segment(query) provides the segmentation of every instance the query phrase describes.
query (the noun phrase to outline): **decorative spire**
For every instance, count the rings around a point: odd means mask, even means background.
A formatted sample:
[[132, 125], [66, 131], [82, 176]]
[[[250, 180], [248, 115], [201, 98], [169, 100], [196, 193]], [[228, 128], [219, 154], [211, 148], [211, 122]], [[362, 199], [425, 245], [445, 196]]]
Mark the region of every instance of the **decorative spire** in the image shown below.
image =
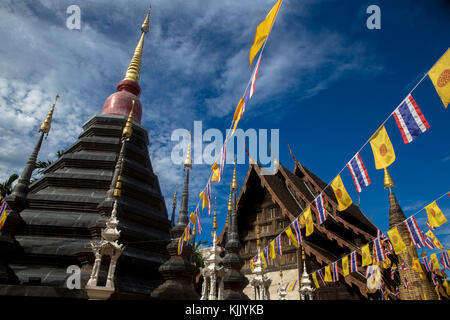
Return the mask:
[[47, 134], [49, 133], [51, 126], [52, 117], [56, 103], [59, 97], [58, 93], [55, 98], [55, 100], [46, 118], [40, 127], [39, 131], [37, 132], [43, 132]]
[[145, 19], [141, 27], [142, 34], [130, 63], [123, 80], [129, 80], [138, 83], [140, 76], [141, 61], [145, 34], [149, 32], [149, 18], [151, 9], [151, 5]]
[[260, 237], [260, 230], [258, 225], [256, 225], [255, 232], [256, 230], [257, 244], [258, 250], [259, 252], [260, 242], [261, 244]]
[[121, 179], [123, 169], [124, 159], [120, 159], [120, 166], [119, 175], [118, 175], [114, 190], [113, 197], [114, 195], [115, 200], [119, 200], [117, 199], [120, 198], [121, 192], [121, 186], [122, 182]]
[[217, 229], [217, 218], [216, 203], [216, 196], [214, 199], [215, 203], [214, 201], [214, 212], [213, 225], [213, 229], [215, 233]]
[[184, 167], [187, 168], [192, 168], [191, 150], [191, 131], [189, 131], [189, 141], [187, 151], [186, 158], [184, 162]]
[[171, 224], [172, 228], [174, 225], [175, 217], [175, 213], [177, 202], [177, 188], [178, 184], [176, 184], [176, 186], [173, 199], [172, 205], [172, 209]]
[[290, 156], [294, 159], [294, 160], [297, 165], [298, 162], [294, 155], [293, 154], [289, 144], [287, 144], [289, 149]]
[[132, 126], [132, 121], [134, 108], [136, 100], [136, 96], [135, 95], [132, 101], [132, 107], [129, 113], [128, 118], [126, 122], [125, 126], [122, 132], [122, 138], [128, 139], [127, 140], [127, 141], [129, 140], [131, 136], [133, 131]]
[[388, 168], [384, 168], [384, 189], [389, 188], [389, 192], [391, 193], [391, 187], [395, 187], [394, 182], [387, 169]]
[[236, 176], [236, 156], [234, 162], [234, 167], [233, 178], [231, 186], [232, 189], [236, 190], [238, 187]]

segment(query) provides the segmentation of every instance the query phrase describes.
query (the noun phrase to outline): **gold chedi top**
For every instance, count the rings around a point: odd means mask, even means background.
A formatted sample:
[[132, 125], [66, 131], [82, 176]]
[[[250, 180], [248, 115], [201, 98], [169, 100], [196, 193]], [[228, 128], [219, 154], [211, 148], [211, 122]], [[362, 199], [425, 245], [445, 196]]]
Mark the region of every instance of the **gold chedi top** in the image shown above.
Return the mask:
[[257, 241], [257, 246], [260, 246], [261, 241], [260, 240], [260, 230], [258, 224], [255, 229], [256, 233]]
[[234, 169], [232, 182], [231, 187], [232, 189], [236, 190], [238, 187], [236, 176], [236, 159], [235, 157], [234, 165]]
[[213, 199], [215, 200], [214, 209], [213, 225], [213, 227], [214, 233], [216, 231], [218, 226], [217, 222], [217, 218], [216, 203], [216, 197]]
[[123, 167], [124, 161], [124, 159], [121, 159], [121, 162], [119, 174], [117, 178], [117, 180], [114, 191], [113, 195], [117, 200], [120, 197], [121, 193], [121, 179]]
[[48, 134], [51, 128], [51, 125], [52, 117], [56, 103], [59, 97], [58, 93], [55, 98], [55, 100], [46, 118], [41, 125], [39, 130], [37, 131], [39, 132], [43, 132]]
[[189, 131], [189, 141], [186, 156], [186, 158], [184, 162], [184, 166], [187, 167], [192, 168], [191, 148], [191, 131]]
[[124, 137], [128, 140], [131, 136], [133, 131], [132, 126], [132, 121], [134, 108], [136, 100], [136, 96], [135, 95], [132, 101], [132, 107], [129, 114], [128, 118], [122, 133], [122, 137]]
[[130, 63], [123, 80], [130, 80], [138, 83], [140, 76], [141, 61], [143, 49], [144, 39], [145, 34], [149, 32], [149, 18], [151, 9], [151, 5], [145, 19], [141, 27], [142, 34]]
[[384, 189], [389, 188], [390, 193], [391, 191], [391, 187], [395, 187], [394, 182], [387, 169], [388, 168], [384, 168], [384, 179], [383, 184], [384, 182]]

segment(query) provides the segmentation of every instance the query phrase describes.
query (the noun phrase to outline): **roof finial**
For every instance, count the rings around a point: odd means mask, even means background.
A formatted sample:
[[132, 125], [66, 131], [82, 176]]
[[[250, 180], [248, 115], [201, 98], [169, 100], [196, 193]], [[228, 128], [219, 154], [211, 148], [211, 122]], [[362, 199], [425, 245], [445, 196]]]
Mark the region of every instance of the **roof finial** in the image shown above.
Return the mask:
[[295, 163], [299, 163], [298, 162], [294, 155], [293, 154], [289, 144], [287, 143], [289, 149], [290, 155], [293, 159], [294, 159]]
[[233, 189], [237, 189], [238, 187], [236, 176], [236, 158], [235, 156], [234, 163], [234, 169], [232, 182], [231, 187]]
[[116, 199], [116, 200], [120, 197], [121, 193], [121, 178], [123, 169], [124, 159], [121, 159], [120, 162], [120, 169], [119, 174], [117, 178], [117, 181], [115, 186], [114, 193], [113, 194]]
[[394, 182], [387, 169], [388, 168], [384, 168], [384, 189], [389, 188], [389, 193], [391, 193], [391, 187], [395, 187]]
[[132, 124], [133, 112], [136, 100], [136, 96], [134, 96], [132, 102], [132, 107], [129, 114], [128, 118], [122, 133], [122, 137], [127, 139], [128, 140], [129, 140], [131, 136], [133, 131], [132, 126]]
[[144, 39], [145, 34], [149, 32], [149, 18], [151, 9], [151, 5], [143, 23], [141, 27], [142, 34], [140, 39], [125, 75], [124, 80], [129, 80], [133, 81], [137, 83], [139, 81], [140, 75], [141, 61], [143, 49]]
[[59, 94], [57, 94], [55, 98], [55, 100], [46, 118], [40, 127], [39, 131], [37, 132], [43, 132], [48, 134], [50, 130], [51, 126], [52, 117], [56, 103], [59, 97]]
[[189, 131], [189, 141], [187, 151], [186, 158], [184, 162], [184, 166], [190, 168], [192, 168], [191, 150], [191, 131]]

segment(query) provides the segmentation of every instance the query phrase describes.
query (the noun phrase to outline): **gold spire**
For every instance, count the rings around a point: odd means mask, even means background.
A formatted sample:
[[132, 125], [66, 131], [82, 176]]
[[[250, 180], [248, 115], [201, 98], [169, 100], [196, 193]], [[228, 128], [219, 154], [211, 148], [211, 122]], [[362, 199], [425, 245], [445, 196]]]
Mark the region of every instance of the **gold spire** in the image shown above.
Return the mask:
[[176, 188], [174, 193], [173, 202], [172, 201], [173, 206], [176, 206], [177, 200], [177, 185], [178, 185], [176, 182]]
[[[230, 192], [229, 197], [227, 210], [230, 212], [232, 211], [232, 193], [230, 188]], [[228, 220], [228, 217], [227, 218]]]
[[305, 261], [306, 257], [304, 248], [302, 245], [302, 261]]
[[139, 81], [140, 75], [141, 61], [143, 49], [144, 39], [145, 34], [149, 32], [149, 18], [151, 9], [151, 5], [145, 19], [141, 27], [142, 34], [140, 39], [125, 75], [124, 80], [129, 80], [133, 81], [137, 83]]
[[114, 193], [113, 192], [114, 197], [119, 198], [121, 194], [121, 177], [123, 168], [124, 160], [125, 159], [121, 159], [121, 164], [119, 174], [117, 178], [117, 181], [115, 186]]
[[387, 169], [388, 168], [384, 168], [384, 189], [389, 188], [389, 192], [391, 193], [391, 187], [395, 187], [394, 182], [389, 173]]
[[132, 124], [133, 112], [136, 100], [136, 96], [134, 96], [132, 102], [132, 107], [129, 114], [128, 118], [122, 133], [122, 137], [127, 137], [125, 138], [130, 139], [133, 130], [132, 128]]
[[55, 98], [55, 100], [46, 118], [43, 123], [42, 123], [38, 132], [43, 132], [48, 134], [50, 130], [52, 117], [56, 103], [59, 97], [58, 93]]
[[215, 203], [214, 204], [214, 214], [213, 223], [213, 227], [214, 233], [217, 229], [217, 218], [216, 203], [216, 196], [214, 199]]
[[191, 131], [189, 131], [189, 141], [187, 151], [186, 158], [184, 162], [184, 166], [187, 167], [192, 168], [191, 150]]
[[231, 186], [232, 189], [237, 189], [238, 187], [236, 176], [236, 156], [234, 162], [234, 167], [233, 178]]
[[260, 232], [259, 227], [257, 224], [255, 228], [256, 229], [257, 245], [258, 246], [260, 246], [261, 241], [260, 240]]

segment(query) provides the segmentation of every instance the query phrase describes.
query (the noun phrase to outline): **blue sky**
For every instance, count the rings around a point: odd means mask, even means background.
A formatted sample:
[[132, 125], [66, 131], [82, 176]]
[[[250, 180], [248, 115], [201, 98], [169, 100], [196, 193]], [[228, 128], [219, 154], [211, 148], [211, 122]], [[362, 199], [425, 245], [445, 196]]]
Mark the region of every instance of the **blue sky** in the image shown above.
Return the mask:
[[[280, 129], [280, 161], [291, 170], [294, 165], [286, 145], [290, 144], [297, 159], [326, 182], [330, 182], [450, 45], [449, 1], [390, 1], [284, 0], [263, 55], [255, 93], [239, 125], [244, 129]], [[21, 171], [37, 139], [36, 131], [47, 113], [56, 93], [61, 95], [54, 116], [52, 130], [40, 153], [40, 160], [54, 159], [57, 150], [67, 148], [77, 139], [83, 123], [101, 111], [104, 102], [123, 77], [139, 37], [139, 29], [147, 10], [148, 1], [66, 1], [46, 0], [18, 2], [7, 0], [0, 3], [0, 93], [1, 129], [0, 179]], [[223, 131], [228, 128], [236, 105], [249, 79], [248, 52], [253, 41], [255, 28], [274, 4], [275, 0], [229, 1], [210, 0], [206, 1], [154, 0], [149, 31], [145, 41], [140, 83], [142, 88], [143, 124], [148, 130], [150, 139], [149, 151], [154, 169], [158, 175], [169, 213], [175, 183], [183, 184], [183, 168], [170, 162], [170, 154], [176, 143], [170, 140], [171, 133], [178, 128], [192, 129], [194, 120], [203, 120], [203, 129], [216, 128]], [[414, 92], [414, 96], [430, 125], [430, 129], [410, 144], [404, 144], [392, 117], [386, 126], [398, 159], [389, 168], [397, 187], [393, 190], [408, 217], [450, 189], [449, 117], [427, 77]], [[388, 197], [382, 185], [383, 172], [374, 168], [372, 153], [369, 144], [360, 152], [373, 184], [360, 195], [361, 208], [383, 232], [388, 229]], [[193, 166], [190, 201], [192, 211], [209, 174], [209, 164]], [[218, 200], [219, 230], [223, 227], [232, 166], [227, 166], [222, 184], [213, 188]], [[366, 29], [366, 8], [373, 3], [381, 7], [381, 30]], [[65, 24], [67, 7], [74, 4], [81, 8], [81, 30], [68, 30]], [[341, 176], [355, 203], [358, 199], [350, 174], [346, 169]], [[436, 232], [442, 243], [450, 244], [450, 227], [446, 224]], [[199, 238], [209, 240], [212, 219], [202, 215], [204, 232]], [[241, 187], [248, 165], [238, 165], [238, 182]], [[437, 204], [450, 216], [450, 198], [446, 197]], [[416, 217], [425, 217], [423, 212]]]

